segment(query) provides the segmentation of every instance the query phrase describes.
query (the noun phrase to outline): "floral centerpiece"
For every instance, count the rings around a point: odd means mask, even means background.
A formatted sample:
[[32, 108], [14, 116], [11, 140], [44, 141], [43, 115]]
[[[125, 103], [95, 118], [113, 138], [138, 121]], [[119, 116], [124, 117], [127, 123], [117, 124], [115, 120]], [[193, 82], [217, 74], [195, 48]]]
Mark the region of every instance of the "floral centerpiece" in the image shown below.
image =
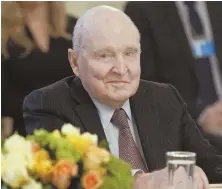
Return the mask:
[[88, 132], [81, 134], [79, 129], [69, 124], [65, 124], [60, 131], [56, 130], [52, 132], [49, 132], [43, 129], [36, 130], [33, 135], [29, 135], [25, 138], [17, 134], [14, 134], [6, 140], [2, 142], [1, 157], [1, 176], [2, 188], [9, 189], [48, 189], [52, 188], [65, 189], [124, 189], [132, 189], [133, 185], [133, 178], [131, 175], [131, 171], [130, 166], [121, 160], [111, 155], [110, 152], [98, 145], [97, 135], [93, 135]]

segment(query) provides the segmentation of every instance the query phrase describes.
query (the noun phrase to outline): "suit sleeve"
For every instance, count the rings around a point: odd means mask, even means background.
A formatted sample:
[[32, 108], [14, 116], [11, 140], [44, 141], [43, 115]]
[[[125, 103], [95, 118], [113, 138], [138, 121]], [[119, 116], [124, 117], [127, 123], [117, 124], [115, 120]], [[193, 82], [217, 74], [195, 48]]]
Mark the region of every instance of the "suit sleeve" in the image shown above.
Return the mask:
[[32, 133], [37, 129], [43, 128], [49, 131], [53, 131], [55, 129], [60, 129], [64, 123], [65, 123], [63, 118], [62, 120], [59, 110], [55, 107], [56, 102], [51, 102], [51, 99], [47, 98], [47, 96], [42, 92], [38, 90], [31, 92], [24, 100], [23, 107], [23, 116], [26, 128], [27, 135]]
[[186, 105], [177, 90], [172, 86], [170, 86], [174, 94], [176, 95], [177, 99], [182, 106], [183, 113], [182, 114], [181, 120], [182, 132], [183, 130], [182, 136], [183, 134], [182, 140], [183, 150], [186, 151], [196, 152], [197, 154], [197, 165], [201, 167], [205, 172], [207, 175], [210, 182], [211, 183], [221, 183], [222, 181], [222, 143], [216, 147], [212, 145], [209, 141], [210, 140], [205, 139], [195, 123], [195, 122], [188, 113]]
[[152, 30], [148, 19], [146, 15], [147, 11], [147, 10], [144, 9], [144, 6], [147, 6], [147, 2], [132, 2], [134, 1], [126, 3], [125, 12], [130, 18], [134, 23], [138, 29], [140, 33], [141, 38], [140, 43], [141, 41], [141, 79], [153, 81], [156, 81], [156, 75], [154, 55], [154, 39], [152, 35]]

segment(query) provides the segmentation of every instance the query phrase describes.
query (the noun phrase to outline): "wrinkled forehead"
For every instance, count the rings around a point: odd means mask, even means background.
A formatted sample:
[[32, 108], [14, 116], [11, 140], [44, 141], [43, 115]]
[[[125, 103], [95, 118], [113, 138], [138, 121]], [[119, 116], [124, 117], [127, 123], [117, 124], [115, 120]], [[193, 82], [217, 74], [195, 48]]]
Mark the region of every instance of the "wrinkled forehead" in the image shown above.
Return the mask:
[[86, 23], [84, 27], [82, 32], [82, 36], [81, 45], [87, 48], [87, 49], [94, 50], [110, 47], [116, 50], [118, 49], [122, 49], [126, 47], [130, 47], [130, 46], [139, 48], [140, 46], [140, 40], [139, 33], [137, 29], [132, 23], [132, 22], [123, 15], [119, 14], [115, 14], [111, 13], [113, 14], [107, 14], [100, 18], [95, 19], [90, 22]]

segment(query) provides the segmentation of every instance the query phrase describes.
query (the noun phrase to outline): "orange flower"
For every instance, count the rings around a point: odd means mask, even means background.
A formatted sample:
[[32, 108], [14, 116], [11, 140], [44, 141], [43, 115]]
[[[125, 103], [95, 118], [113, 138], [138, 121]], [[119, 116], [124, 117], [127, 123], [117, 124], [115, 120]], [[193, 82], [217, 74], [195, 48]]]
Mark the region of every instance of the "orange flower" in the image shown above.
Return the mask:
[[40, 146], [36, 143], [32, 143], [32, 152], [38, 152], [36, 151], [40, 150]]
[[63, 160], [60, 160], [55, 166], [52, 173], [52, 183], [59, 189], [64, 189], [68, 188], [70, 184], [70, 180], [71, 176], [76, 176], [78, 173], [78, 168], [77, 164]]
[[93, 170], [91, 171], [90, 171], [84, 174], [81, 181], [82, 185], [84, 189], [96, 189], [100, 187], [102, 183], [101, 177], [99, 172], [98, 172], [94, 170]]
[[38, 162], [45, 160], [50, 160], [50, 156], [48, 152], [49, 151], [44, 150], [46, 149], [41, 149], [37, 151], [36, 151], [34, 155], [34, 159], [37, 163]]

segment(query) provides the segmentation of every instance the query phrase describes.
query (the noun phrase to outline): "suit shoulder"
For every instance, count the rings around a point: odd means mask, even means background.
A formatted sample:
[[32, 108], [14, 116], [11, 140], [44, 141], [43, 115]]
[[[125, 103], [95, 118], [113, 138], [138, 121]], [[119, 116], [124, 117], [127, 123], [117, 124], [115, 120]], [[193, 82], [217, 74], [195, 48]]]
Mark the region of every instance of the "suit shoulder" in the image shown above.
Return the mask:
[[137, 96], [145, 101], [146, 100], [150, 101], [156, 104], [158, 104], [158, 106], [171, 111], [180, 111], [182, 110], [182, 106], [184, 106], [184, 102], [176, 88], [169, 84], [164, 83], [160, 83], [156, 82], [148, 81], [141, 80]]
[[74, 77], [72, 76], [71, 76], [58, 81], [49, 85], [33, 91], [29, 94], [26, 96], [24, 101], [28, 100], [26, 99], [39, 98], [41, 95], [41, 99], [43, 96], [47, 96], [49, 100], [50, 99], [66, 99], [69, 93], [70, 89], [70, 84], [72, 81]]
[[181, 97], [178, 91], [175, 87], [170, 84], [165, 83], [161, 83], [149, 81], [141, 80], [140, 83], [139, 89], [139, 93], [143, 93], [147, 95], [154, 100], [163, 101], [169, 100], [170, 99], [178, 102], [179, 98], [181, 101]]
[[62, 94], [63, 94], [69, 91], [70, 89], [70, 85], [73, 80], [74, 77], [73, 76], [69, 77], [68, 77], [60, 80], [47, 86], [43, 87], [37, 90], [45, 94], [55, 94], [57, 95], [61, 93]]
[[169, 89], [171, 85], [170, 84], [162, 83], [154, 82], [152, 81], [140, 80], [140, 87], [146, 89], [158, 90], [156, 91], [160, 90], [160, 91]]

